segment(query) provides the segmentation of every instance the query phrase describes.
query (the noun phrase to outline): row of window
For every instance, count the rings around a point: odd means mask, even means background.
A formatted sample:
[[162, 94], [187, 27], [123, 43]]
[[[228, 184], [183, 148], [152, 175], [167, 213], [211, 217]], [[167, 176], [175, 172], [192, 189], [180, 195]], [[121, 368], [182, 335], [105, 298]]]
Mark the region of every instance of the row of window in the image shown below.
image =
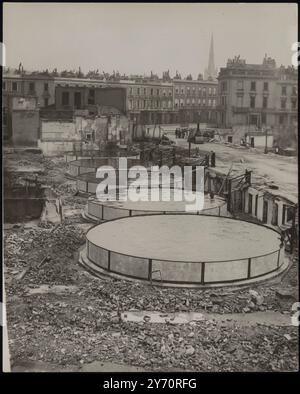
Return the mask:
[[171, 100], [165, 101], [160, 102], [160, 100], [156, 100], [150, 101], [152, 100], [134, 100], [130, 99], [129, 102], [129, 110], [136, 109], [157, 108], [161, 108], [165, 109], [167, 108], [171, 109], [172, 107], [172, 102]]
[[209, 100], [203, 99], [198, 99], [197, 101], [194, 99], [191, 100], [187, 99], [186, 100], [180, 99], [175, 99], [174, 103], [176, 108], [181, 107], [193, 105], [192, 106], [198, 105], [199, 106], [204, 106], [208, 105], [209, 107], [213, 106], [214, 108], [216, 105], [216, 99], [207, 99]]
[[[254, 96], [250, 96], [250, 108], [256, 108], [256, 97]], [[262, 107], [263, 109], [267, 109], [268, 107], [268, 97], [263, 97], [262, 103]], [[237, 96], [237, 107], [243, 107], [243, 96]], [[287, 107], [287, 100], [286, 98], [282, 98], [281, 101], [281, 109], [286, 109]], [[297, 107], [297, 100], [295, 99], [291, 99], [291, 107], [294, 111]], [[225, 98], [225, 105], [226, 103], [226, 96]]]
[[[136, 95], [140, 96], [141, 95], [145, 96], [149, 95], [154, 96], [160, 96], [161, 94], [161, 90], [157, 88], [136, 88], [130, 87], [129, 90], [129, 95]], [[165, 90], [167, 89], [163, 89], [162, 92], [162, 96], [166, 97], [168, 95], [170, 98], [172, 95], [172, 91], [171, 89]]]
[[175, 89], [175, 93], [178, 94], [187, 94], [187, 96], [192, 95], [196, 95], [196, 92], [198, 92], [198, 95], [206, 96], [206, 92], [208, 92], [208, 95], [211, 96], [211, 95], [215, 96], [216, 94], [216, 87], [211, 88], [211, 87], [208, 88], [204, 87], [199, 87], [197, 90], [194, 86], [193, 88], [187, 87], [188, 88], [182, 87], [180, 88], [176, 87]]
[[[237, 82], [237, 90], [243, 90], [245, 84], [249, 81], [239, 80]], [[257, 91], [257, 81], [250, 81], [250, 91], [255, 92]], [[221, 84], [221, 92], [226, 92], [227, 90], [227, 81], [223, 81]], [[269, 92], [269, 82], [263, 82], [263, 92]], [[287, 86], [283, 85], [285, 86], [281, 86], [281, 93], [282, 97], [287, 95]], [[296, 86], [292, 86], [291, 94], [294, 96], [298, 95], [297, 94], [297, 86], [295, 85]]]
[[[12, 81], [10, 85], [7, 81], [3, 81], [2, 84], [2, 89], [5, 91], [19, 92], [20, 90], [20, 83], [13, 81]], [[28, 92], [35, 92], [35, 86], [36, 88], [35, 82], [29, 82], [28, 88]], [[47, 92], [48, 92], [49, 88], [49, 84], [48, 83], [44, 83], [44, 91]]]

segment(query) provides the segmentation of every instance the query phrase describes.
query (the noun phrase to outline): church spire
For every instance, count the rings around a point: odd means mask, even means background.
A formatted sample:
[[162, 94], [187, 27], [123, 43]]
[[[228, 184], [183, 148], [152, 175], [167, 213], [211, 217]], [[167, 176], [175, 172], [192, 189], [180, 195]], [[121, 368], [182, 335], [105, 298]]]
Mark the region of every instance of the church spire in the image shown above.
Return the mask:
[[215, 67], [214, 58], [214, 42], [213, 35], [212, 33], [211, 39], [209, 53], [208, 67], [205, 71], [205, 79], [216, 79], [217, 75], [217, 71]]

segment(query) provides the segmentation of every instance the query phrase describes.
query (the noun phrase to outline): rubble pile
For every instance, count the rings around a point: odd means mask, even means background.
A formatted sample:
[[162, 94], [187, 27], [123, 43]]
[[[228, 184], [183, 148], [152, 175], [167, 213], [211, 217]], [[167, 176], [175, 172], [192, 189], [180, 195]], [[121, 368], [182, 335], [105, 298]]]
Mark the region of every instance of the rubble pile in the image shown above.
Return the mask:
[[80, 365], [96, 361], [110, 361], [132, 365], [141, 366], [153, 371], [157, 370], [216, 371], [287, 371], [297, 369], [297, 327], [274, 327], [259, 325], [255, 327], [241, 327], [236, 324], [218, 323], [209, 320], [178, 325], [148, 323], [146, 320], [140, 324], [121, 322], [117, 313], [99, 309], [92, 304], [74, 299], [68, 298], [58, 301], [54, 298], [45, 302], [45, 296], [29, 297], [22, 311], [23, 322], [15, 325], [11, 322], [13, 334], [11, 338], [11, 345], [13, 360], [21, 358], [32, 359], [62, 365]]
[[4, 243], [4, 256], [7, 268], [13, 268], [15, 274], [20, 274], [19, 269], [26, 270], [26, 278], [20, 282], [15, 278], [9, 281], [7, 288], [8, 293], [14, 294], [18, 294], [19, 290], [24, 290], [24, 284], [58, 284], [73, 283], [75, 279], [73, 274], [77, 272], [74, 269], [74, 265], [70, 265], [74, 258], [74, 254], [85, 241], [84, 233], [79, 229], [71, 225], [68, 226], [60, 224], [55, 226], [48, 223], [41, 227], [25, 229], [21, 228], [16, 232], [7, 232]]

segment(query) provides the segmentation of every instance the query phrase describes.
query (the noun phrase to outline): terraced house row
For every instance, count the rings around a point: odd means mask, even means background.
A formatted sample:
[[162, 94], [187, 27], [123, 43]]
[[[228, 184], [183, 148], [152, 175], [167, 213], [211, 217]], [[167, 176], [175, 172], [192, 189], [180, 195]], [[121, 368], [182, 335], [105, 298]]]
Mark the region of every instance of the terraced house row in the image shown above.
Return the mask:
[[22, 70], [4, 70], [2, 90], [3, 98], [4, 131], [9, 132], [13, 99], [25, 97], [36, 99], [37, 109], [47, 109], [48, 113], [55, 109], [55, 117], [58, 113], [71, 114], [76, 110], [88, 110], [91, 115], [97, 113], [97, 107], [105, 105], [116, 108], [136, 124], [146, 125], [157, 124], [182, 124], [202, 122], [211, 124], [215, 127], [228, 128], [240, 125], [247, 125], [260, 129], [265, 126], [282, 128], [295, 125], [297, 121], [298, 101], [297, 82], [298, 78], [297, 71], [292, 67], [277, 67], [274, 59], [264, 57], [262, 64], [247, 64], [245, 60], [236, 57], [228, 61], [226, 67], [220, 69], [217, 80], [211, 78], [204, 80], [200, 74], [197, 80], [193, 80], [191, 76], [183, 79], [177, 74], [173, 80], [166, 71], [161, 79], [156, 76], [144, 77], [101, 79], [54, 76], [47, 72], [41, 73], [29, 73]]

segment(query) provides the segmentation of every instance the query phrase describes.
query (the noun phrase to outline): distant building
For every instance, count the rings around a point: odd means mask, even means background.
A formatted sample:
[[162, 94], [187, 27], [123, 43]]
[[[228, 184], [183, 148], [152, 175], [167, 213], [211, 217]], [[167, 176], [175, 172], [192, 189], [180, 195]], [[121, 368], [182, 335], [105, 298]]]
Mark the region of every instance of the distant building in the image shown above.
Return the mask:
[[79, 110], [88, 109], [90, 113], [97, 113], [97, 107], [106, 105], [116, 108], [123, 113], [126, 114], [126, 88], [115, 86], [111, 87], [97, 83], [92, 83], [88, 80], [79, 79], [75, 80], [67, 80], [56, 79], [55, 82], [56, 87], [55, 92], [55, 110]]
[[174, 91], [174, 109], [177, 113], [177, 123], [195, 123], [199, 122], [206, 123], [216, 123], [217, 119], [216, 111], [217, 105], [217, 82], [213, 81], [178, 79], [173, 79]]
[[34, 99], [36, 105], [36, 109], [50, 106], [54, 104], [55, 100], [55, 89], [53, 77], [44, 73], [37, 74], [35, 73], [26, 73], [23, 69], [19, 67], [19, 70], [12, 70], [6, 69], [3, 71], [2, 90], [2, 110], [3, 120], [2, 122], [4, 139], [10, 140], [12, 136], [12, 116], [13, 98], [19, 98], [25, 100], [28, 104], [28, 100]]
[[265, 56], [262, 64], [248, 64], [238, 56], [231, 60], [228, 60], [226, 67], [221, 68], [218, 79], [218, 123], [220, 127], [228, 128], [238, 125], [243, 125], [254, 126], [259, 130], [266, 127], [275, 128], [282, 128], [294, 124], [297, 120], [297, 105], [298, 97], [297, 86], [298, 80], [297, 71], [292, 67], [286, 68], [282, 66], [277, 69], [275, 60]]

